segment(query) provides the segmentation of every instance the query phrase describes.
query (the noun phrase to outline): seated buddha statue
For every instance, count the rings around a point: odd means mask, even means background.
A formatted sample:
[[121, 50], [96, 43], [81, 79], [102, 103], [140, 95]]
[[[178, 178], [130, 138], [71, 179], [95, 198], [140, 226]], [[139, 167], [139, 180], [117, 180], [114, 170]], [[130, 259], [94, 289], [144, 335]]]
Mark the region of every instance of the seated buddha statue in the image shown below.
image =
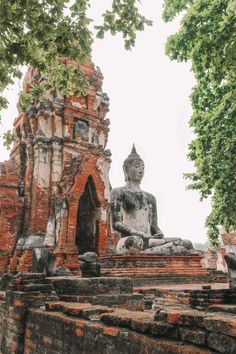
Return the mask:
[[178, 255], [192, 254], [196, 253], [190, 241], [174, 237], [164, 237], [163, 233], [158, 226], [157, 217], [157, 209], [155, 197], [151, 194], [142, 190], [140, 186], [144, 173], [144, 163], [140, 156], [136, 152], [135, 145], [132, 150], [124, 162], [123, 167], [126, 184], [122, 187], [113, 189], [111, 193], [111, 203], [112, 223], [113, 229], [119, 232], [121, 237], [116, 247], [116, 254], [128, 254], [132, 255], [143, 254], [151, 254], [168, 255], [173, 254]]

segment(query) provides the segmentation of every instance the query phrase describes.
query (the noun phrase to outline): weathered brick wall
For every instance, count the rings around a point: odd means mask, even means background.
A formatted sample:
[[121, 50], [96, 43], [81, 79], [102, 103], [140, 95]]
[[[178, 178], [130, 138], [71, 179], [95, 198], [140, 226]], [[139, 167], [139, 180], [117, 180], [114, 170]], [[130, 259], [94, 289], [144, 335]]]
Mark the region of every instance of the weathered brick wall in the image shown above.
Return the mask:
[[[200, 353], [204, 354], [211, 352], [188, 345], [183, 346], [171, 340], [159, 339], [152, 336], [143, 334], [141, 330], [137, 332], [126, 328], [122, 328], [112, 325], [105, 325], [100, 322], [93, 322], [82, 319], [71, 318], [61, 313], [46, 313], [41, 310], [30, 310], [26, 327], [25, 346], [25, 353], [30, 354], [38, 354], [43, 352], [59, 354], [62, 353], [69, 353], [74, 354], [79, 352], [84, 354], [95, 353], [105, 354], [114, 353], [133, 353], [142, 354], [147, 353], [151, 354], [158, 353], [168, 354], [175, 353], [184, 353], [195, 354]], [[176, 335], [176, 331], [173, 327], [172, 336], [172, 340]], [[55, 333], [57, 334], [55, 339]], [[141, 322], [139, 325], [142, 326]]]
[[[204, 354], [217, 353], [234, 354], [236, 349], [236, 322], [235, 318], [221, 314], [216, 315], [198, 311], [177, 309], [177, 310], [170, 309], [158, 315], [154, 318], [154, 314], [150, 312], [132, 312], [118, 309], [114, 310], [104, 308], [96, 309], [91, 306], [78, 306], [70, 307], [62, 311], [58, 310], [51, 312], [40, 309], [30, 310], [27, 319], [25, 337], [25, 347], [24, 352], [30, 354], [36, 354], [44, 352], [57, 354], [66, 353], [74, 354], [79, 352], [84, 354], [97, 353], [105, 354], [114, 353], [130, 353], [171, 354], [175, 353], [190, 354]], [[96, 321], [91, 319], [96, 317], [100, 319]], [[95, 315], [100, 310], [100, 316]]]
[[9, 162], [0, 163], [0, 274], [8, 271], [7, 266], [14, 247], [16, 242], [17, 232], [20, 228], [21, 224], [22, 210], [22, 203], [18, 196], [18, 177], [14, 168], [13, 164]]
[[208, 271], [202, 265], [202, 256], [197, 255], [191, 256], [175, 256], [171, 255], [167, 256], [143, 255], [107, 255], [99, 258], [99, 262], [102, 267], [102, 276], [125, 277], [130, 277], [134, 279], [135, 285], [145, 284], [174, 283], [208, 282], [210, 278]]
[[19, 276], [13, 280], [9, 290], [0, 297], [0, 307], [1, 305], [0, 316], [1, 337], [0, 346], [0, 352], [4, 354], [20, 354], [24, 353], [24, 343], [26, 320], [29, 307], [41, 307], [47, 300], [57, 300], [57, 297], [52, 286], [45, 281], [45, 275], [41, 274], [31, 274], [33, 273]]
[[[119, 290], [121, 295], [132, 289], [132, 283], [129, 279], [107, 278], [96, 279], [95, 290], [92, 285], [92, 279], [83, 279], [75, 277], [63, 278], [45, 278], [44, 274], [34, 274], [30, 273], [14, 278], [10, 288], [6, 293], [6, 297], [0, 296], [0, 304], [1, 354], [39, 354], [43, 353], [58, 354], [95, 353], [108, 354], [131, 353], [144, 354], [148, 353], [179, 354], [204, 354], [217, 353], [234, 354], [236, 350], [236, 323], [235, 314], [236, 310], [235, 301], [229, 304], [214, 304], [209, 307], [207, 312], [194, 310], [187, 307], [160, 307], [157, 312], [153, 311], [131, 311], [124, 308], [115, 308], [111, 306], [94, 305], [87, 302], [80, 303], [86, 292], [96, 297], [95, 293], [102, 295], [108, 294], [115, 295]], [[77, 294], [79, 298], [65, 301], [59, 301], [58, 297]]]
[[[51, 247], [56, 255], [56, 266], [65, 266], [78, 273], [78, 241], [76, 237], [78, 226], [78, 214], [79, 202], [89, 178], [92, 178], [95, 188], [94, 196], [99, 200], [99, 217], [97, 229], [96, 253], [105, 254], [108, 248], [110, 233], [109, 202], [110, 194], [109, 174], [110, 160], [110, 151], [106, 150], [109, 128], [109, 120], [104, 118], [108, 112], [109, 100], [107, 96], [102, 90], [103, 77], [99, 69], [95, 69], [93, 63], [89, 63], [80, 67], [87, 76], [90, 84], [86, 97], [78, 97], [74, 96], [66, 99], [59, 94], [55, 97], [48, 92], [42, 102], [29, 107], [26, 113], [20, 113], [14, 122], [14, 132], [18, 136], [10, 155], [10, 161], [0, 164], [0, 274], [4, 272], [21, 272], [30, 271], [32, 267], [32, 254], [31, 250], [35, 247]], [[36, 70], [30, 68], [26, 75], [23, 86], [25, 91], [30, 91], [33, 80], [38, 80]], [[81, 128], [81, 124], [85, 127], [86, 132]]]

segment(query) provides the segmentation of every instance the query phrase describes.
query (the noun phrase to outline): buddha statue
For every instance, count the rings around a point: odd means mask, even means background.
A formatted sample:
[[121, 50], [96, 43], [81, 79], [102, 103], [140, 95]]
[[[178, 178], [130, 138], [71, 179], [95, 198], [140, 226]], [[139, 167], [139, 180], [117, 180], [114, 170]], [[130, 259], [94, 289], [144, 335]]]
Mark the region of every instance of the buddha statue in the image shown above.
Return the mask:
[[122, 187], [113, 189], [111, 193], [111, 201], [112, 223], [113, 229], [119, 232], [121, 237], [116, 247], [116, 254], [128, 254], [132, 255], [143, 254], [150, 254], [168, 255], [173, 254], [178, 255], [195, 254], [196, 252], [193, 248], [192, 243], [188, 240], [183, 240], [173, 237], [164, 237], [163, 233], [158, 226], [156, 200], [153, 195], [142, 190], [140, 186], [144, 173], [144, 163], [140, 156], [136, 152], [135, 145], [132, 150], [124, 162], [123, 167], [125, 177], [126, 185]]

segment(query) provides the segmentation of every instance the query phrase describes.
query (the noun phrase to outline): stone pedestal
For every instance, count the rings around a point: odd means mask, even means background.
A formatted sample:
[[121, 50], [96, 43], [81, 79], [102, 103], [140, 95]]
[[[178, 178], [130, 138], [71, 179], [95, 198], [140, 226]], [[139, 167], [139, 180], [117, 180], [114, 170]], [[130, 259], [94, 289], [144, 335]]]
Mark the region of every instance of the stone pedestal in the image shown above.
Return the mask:
[[202, 256], [197, 255], [195, 256], [150, 256], [146, 255], [130, 256], [119, 256], [116, 255], [112, 256], [104, 256], [99, 258], [99, 262], [101, 265], [101, 274], [104, 276], [133, 277], [135, 285], [161, 283], [159, 282], [171, 283], [186, 282], [184, 283], [199, 282], [205, 282], [210, 281], [210, 276], [207, 270], [202, 265]]

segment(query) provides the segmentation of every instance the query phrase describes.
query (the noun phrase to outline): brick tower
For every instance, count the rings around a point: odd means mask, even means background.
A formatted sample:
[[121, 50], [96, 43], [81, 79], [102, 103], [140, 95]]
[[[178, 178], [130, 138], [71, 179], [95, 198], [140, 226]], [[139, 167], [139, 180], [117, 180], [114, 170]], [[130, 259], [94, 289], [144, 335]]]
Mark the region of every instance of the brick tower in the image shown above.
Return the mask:
[[[107, 96], [102, 90], [102, 83], [103, 77], [99, 69], [95, 69], [92, 63], [80, 67], [89, 79], [89, 88], [86, 97], [72, 97], [65, 99], [59, 94], [49, 94], [45, 96], [43, 101], [30, 107], [26, 113], [20, 113], [14, 122], [14, 129], [17, 139], [11, 152], [9, 161], [0, 164], [0, 273], [30, 271], [32, 267], [32, 256], [35, 250], [49, 249], [54, 254], [56, 266], [64, 266], [76, 272], [79, 268], [78, 255], [88, 251], [94, 251], [100, 255], [106, 254], [110, 232], [109, 209], [110, 186], [109, 181], [110, 151], [105, 149], [107, 141], [109, 128], [109, 120], [104, 118], [108, 110], [109, 100]], [[37, 73], [34, 69], [29, 69], [24, 80], [23, 90], [28, 91], [36, 78], [39, 82], [45, 78], [38, 78]]]

